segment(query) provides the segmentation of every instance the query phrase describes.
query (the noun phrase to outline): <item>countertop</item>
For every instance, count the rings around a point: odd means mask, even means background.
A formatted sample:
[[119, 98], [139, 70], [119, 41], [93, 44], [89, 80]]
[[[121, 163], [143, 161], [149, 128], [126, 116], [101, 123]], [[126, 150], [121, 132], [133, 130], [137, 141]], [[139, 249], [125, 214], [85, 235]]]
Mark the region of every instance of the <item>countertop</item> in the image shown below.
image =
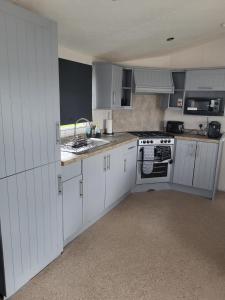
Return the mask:
[[201, 141], [209, 143], [215, 143], [219, 144], [221, 140], [220, 138], [218, 139], [213, 139], [209, 138], [206, 136], [204, 136], [196, 134], [186, 133], [182, 133], [184, 134], [174, 134], [176, 139], [179, 140], [184, 140], [197, 141]]
[[110, 141], [110, 143], [99, 147], [86, 153], [78, 155], [66, 152], [61, 152], [61, 165], [64, 166], [84, 159], [106, 151], [111, 150], [120, 146], [124, 144], [126, 144], [133, 141], [137, 141], [137, 137], [128, 133], [117, 133], [112, 136], [102, 135], [102, 138], [106, 140]]

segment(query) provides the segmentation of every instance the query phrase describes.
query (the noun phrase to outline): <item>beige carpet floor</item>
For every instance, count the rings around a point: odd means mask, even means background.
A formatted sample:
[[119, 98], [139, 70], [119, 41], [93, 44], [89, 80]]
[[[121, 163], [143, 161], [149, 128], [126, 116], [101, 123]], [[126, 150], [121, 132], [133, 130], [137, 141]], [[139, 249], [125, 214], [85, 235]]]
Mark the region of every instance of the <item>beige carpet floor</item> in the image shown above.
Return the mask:
[[140, 299], [157, 300], [176, 300], [180, 299], [197, 300], [225, 300], [225, 193], [219, 193], [215, 202], [199, 197], [172, 191], [157, 192], [139, 193], [131, 195], [117, 207], [81, 235], [65, 249], [63, 255], [37, 276], [11, 299], [16, 300], [30, 300], [34, 299], [51, 300], [74, 300], [112, 300]]

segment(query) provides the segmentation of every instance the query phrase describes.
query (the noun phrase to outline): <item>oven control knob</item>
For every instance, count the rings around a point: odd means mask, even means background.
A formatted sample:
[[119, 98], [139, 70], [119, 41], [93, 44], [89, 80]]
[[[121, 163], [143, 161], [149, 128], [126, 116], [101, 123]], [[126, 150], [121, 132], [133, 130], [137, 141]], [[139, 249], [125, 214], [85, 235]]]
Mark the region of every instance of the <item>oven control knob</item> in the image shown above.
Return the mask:
[[147, 140], [147, 144], [149, 144], [149, 140]]
[[168, 140], [168, 143], [171, 143], [171, 140]]
[[143, 141], [143, 144], [147, 143], [145, 142], [147, 141]]
[[162, 140], [159, 142], [163, 143], [165, 141]]
[[167, 140], [164, 140], [164, 143], [167, 143]]
[[153, 140], [149, 141], [153, 144]]

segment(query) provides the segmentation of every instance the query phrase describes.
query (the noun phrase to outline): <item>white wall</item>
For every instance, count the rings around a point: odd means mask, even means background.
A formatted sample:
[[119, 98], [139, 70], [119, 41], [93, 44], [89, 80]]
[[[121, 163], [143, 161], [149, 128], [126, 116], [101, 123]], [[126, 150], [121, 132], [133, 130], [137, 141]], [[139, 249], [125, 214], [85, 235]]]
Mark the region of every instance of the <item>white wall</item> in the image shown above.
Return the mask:
[[[221, 67], [225, 66], [225, 38], [221, 38], [210, 42], [204, 43], [204, 44], [175, 52], [168, 55], [150, 58], [136, 60], [124, 62], [125, 64], [135, 66], [142, 66], [179, 69], [186, 68], [194, 68]], [[206, 117], [197, 117], [184, 115], [180, 112], [172, 109], [167, 109], [164, 116], [164, 121], [171, 120], [177, 120], [184, 121], [186, 128], [191, 129], [196, 129], [200, 123], [206, 122]], [[225, 147], [224, 147], [220, 178], [219, 183], [219, 189], [225, 191]], [[218, 120], [222, 125], [222, 129], [225, 133], [225, 117], [213, 117], [208, 120]]]

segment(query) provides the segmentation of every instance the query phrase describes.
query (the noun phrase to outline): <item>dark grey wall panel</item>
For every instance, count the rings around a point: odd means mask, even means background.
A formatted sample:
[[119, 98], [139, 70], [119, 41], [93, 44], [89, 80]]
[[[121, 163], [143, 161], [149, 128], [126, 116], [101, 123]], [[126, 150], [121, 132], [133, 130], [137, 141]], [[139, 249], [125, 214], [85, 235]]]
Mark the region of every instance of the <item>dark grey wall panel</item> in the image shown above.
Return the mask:
[[72, 124], [79, 118], [83, 117], [92, 120], [92, 66], [71, 61], [63, 59], [59, 59], [59, 72], [60, 94], [60, 99], [61, 121], [61, 125]]

